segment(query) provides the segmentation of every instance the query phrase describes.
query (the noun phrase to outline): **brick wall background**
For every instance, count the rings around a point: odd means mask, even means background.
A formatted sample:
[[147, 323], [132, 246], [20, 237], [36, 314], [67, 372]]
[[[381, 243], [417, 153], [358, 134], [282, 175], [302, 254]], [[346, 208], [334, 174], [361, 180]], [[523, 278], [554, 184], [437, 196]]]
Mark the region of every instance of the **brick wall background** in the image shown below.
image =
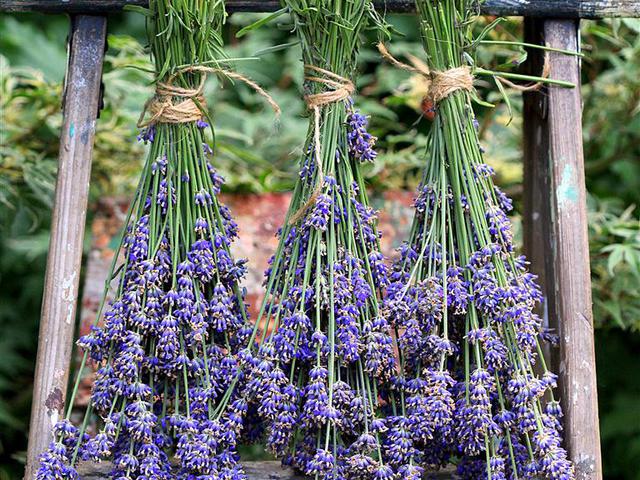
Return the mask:
[[[251, 317], [255, 319], [263, 296], [262, 291], [263, 272], [267, 267], [268, 260], [277, 247], [276, 232], [283, 222], [290, 199], [290, 193], [272, 193], [263, 195], [243, 194], [222, 195], [222, 201], [228, 205], [239, 226], [240, 235], [232, 249], [235, 258], [248, 258], [248, 273], [243, 284], [246, 288]], [[129, 199], [121, 198], [106, 198], [99, 203], [91, 228], [92, 242], [86, 265], [81, 310], [80, 335], [86, 334], [95, 320], [102, 299], [103, 291], [109, 270], [126, 217]], [[412, 213], [410, 206], [413, 199], [413, 193], [402, 191], [388, 191], [371, 199], [372, 204], [379, 212], [379, 227], [382, 233], [382, 252], [389, 257], [394, 257], [395, 250], [408, 235]], [[87, 372], [77, 399], [79, 406], [87, 403], [91, 381], [91, 373]]]

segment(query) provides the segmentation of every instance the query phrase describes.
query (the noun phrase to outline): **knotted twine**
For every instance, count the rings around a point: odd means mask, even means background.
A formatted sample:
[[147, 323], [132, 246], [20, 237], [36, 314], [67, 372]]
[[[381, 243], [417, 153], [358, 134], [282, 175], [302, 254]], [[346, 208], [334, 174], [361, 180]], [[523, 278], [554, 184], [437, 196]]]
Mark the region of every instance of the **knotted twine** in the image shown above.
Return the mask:
[[[304, 98], [307, 108], [313, 112], [314, 120], [314, 130], [313, 134], [314, 150], [314, 154], [318, 171], [318, 176], [314, 190], [307, 200], [293, 215], [289, 220], [289, 224], [293, 225], [298, 222], [315, 202], [322, 191], [324, 182], [323, 164], [321, 154], [320, 135], [321, 107], [327, 105], [337, 103], [345, 100], [355, 92], [355, 86], [352, 81], [332, 72], [313, 65], [305, 64], [305, 80], [314, 82], [330, 88], [320, 93], [305, 95]], [[319, 74], [323, 76], [315, 75]]]
[[[256, 83], [243, 75], [238, 73], [217, 67], [195, 66], [189, 66], [174, 73], [164, 82], [157, 82], [155, 95], [147, 100], [140, 115], [137, 126], [142, 128], [159, 123], [166, 123], [177, 124], [193, 122], [200, 120], [207, 114], [206, 103], [203, 93], [204, 87], [208, 74], [222, 74], [229, 78], [235, 79], [244, 83], [265, 99], [273, 109], [278, 117], [281, 112], [280, 107], [266, 91]], [[178, 75], [187, 73], [202, 73], [199, 85], [193, 88], [178, 87], [173, 84]], [[180, 100], [174, 100], [177, 96]]]
[[435, 105], [452, 94], [459, 90], [472, 91], [474, 78], [471, 72], [470, 66], [463, 66], [454, 68], [444, 71], [438, 71], [432, 70], [423, 62], [416, 57], [410, 54], [406, 55], [412, 65], [401, 62], [391, 55], [383, 43], [378, 43], [377, 47], [382, 56], [393, 65], [400, 69], [424, 76], [428, 83], [428, 91], [427, 96], [430, 101]]
[[[409, 60], [411, 65], [402, 62], [393, 57], [389, 52], [383, 43], [378, 43], [378, 49], [382, 56], [393, 65], [400, 69], [424, 76], [428, 83], [428, 88], [427, 99], [431, 101], [434, 106], [444, 99], [457, 91], [461, 90], [471, 92], [473, 88], [474, 77], [470, 66], [463, 66], [454, 68], [444, 71], [438, 71], [430, 69], [427, 65], [416, 57], [410, 54], [406, 55]], [[539, 81], [531, 85], [525, 86], [519, 85], [512, 82], [505, 78], [498, 76], [493, 76], [501, 83], [513, 89], [523, 92], [537, 91], [543, 86], [544, 82]], [[548, 78], [550, 69], [547, 52], [545, 56], [542, 78]]]

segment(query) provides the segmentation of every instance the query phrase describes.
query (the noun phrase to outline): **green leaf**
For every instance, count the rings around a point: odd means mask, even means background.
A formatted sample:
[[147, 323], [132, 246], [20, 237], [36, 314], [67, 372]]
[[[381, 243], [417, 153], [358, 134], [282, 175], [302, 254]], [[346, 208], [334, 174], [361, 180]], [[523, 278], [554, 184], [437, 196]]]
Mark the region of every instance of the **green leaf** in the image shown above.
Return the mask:
[[277, 45], [265, 48], [259, 50], [254, 53], [254, 56], [258, 57], [288, 49], [295, 46], [299, 45], [301, 43], [298, 41]]
[[128, 4], [123, 7], [123, 11], [128, 11], [137, 13], [143, 15], [147, 17], [151, 17], [152, 15], [150, 9], [137, 5], [132, 5]]
[[288, 8], [285, 7], [277, 11], [265, 16], [257, 21], [243, 28], [236, 33], [236, 38], [240, 38], [252, 31], [255, 30], [288, 12]]
[[497, 77], [494, 77], [494, 81], [498, 89], [501, 94], [507, 108], [509, 118], [506, 124], [508, 126], [512, 122], [513, 118], [513, 111], [509, 97], [502, 83]]
[[627, 328], [622, 316], [622, 309], [621, 305], [617, 302], [613, 301], [608, 301], [604, 302], [597, 300], [596, 302], [598, 305], [609, 313], [617, 325], [623, 330]]
[[495, 108], [496, 106], [495, 104], [482, 100], [474, 91], [471, 95], [472, 99], [473, 102], [481, 106], [489, 108]]
[[477, 36], [474, 42], [474, 47], [480, 42], [500, 24], [506, 21], [506, 18], [502, 17], [498, 17], [484, 28]]

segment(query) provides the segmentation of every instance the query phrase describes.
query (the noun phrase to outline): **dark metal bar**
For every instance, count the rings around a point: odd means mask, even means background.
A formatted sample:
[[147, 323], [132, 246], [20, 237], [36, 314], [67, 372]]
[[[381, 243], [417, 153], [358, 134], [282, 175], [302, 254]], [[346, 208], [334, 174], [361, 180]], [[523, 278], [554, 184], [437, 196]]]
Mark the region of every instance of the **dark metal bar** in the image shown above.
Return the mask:
[[[489, 15], [541, 17], [558, 18], [592, 18], [615, 17], [640, 17], [640, 0], [484, 0], [480, 6], [481, 13]], [[148, 6], [148, 0], [0, 0], [0, 11], [15, 12], [37, 11], [44, 13], [71, 13], [104, 14], [121, 10], [127, 5]], [[227, 0], [227, 9], [231, 12], [265, 12], [277, 10], [281, 5], [279, 0]], [[376, 0], [376, 5], [381, 11], [394, 12], [414, 12], [414, 0]]]
[[[579, 57], [550, 54], [550, 77], [569, 81], [579, 86], [574, 89], [550, 88], [544, 92], [526, 94], [524, 110], [525, 160], [525, 245], [535, 272], [540, 275], [547, 300], [546, 311], [551, 326], [557, 329], [560, 340], [559, 348], [552, 356], [552, 363], [559, 374], [559, 389], [564, 413], [564, 435], [569, 457], [576, 465], [576, 480], [602, 480], [593, 326], [584, 164], [582, 137], [582, 116]], [[577, 50], [579, 35], [576, 21], [568, 20], [529, 20], [525, 22], [526, 41], [563, 49]], [[539, 68], [542, 62], [534, 53], [534, 63]]]
[[92, 152], [96, 118], [98, 112], [106, 33], [106, 16], [72, 16], [71, 25], [68, 66], [67, 70], [56, 190], [43, 299], [36, 366], [25, 479], [32, 480], [37, 467], [39, 455], [46, 449], [52, 439], [51, 429], [56, 420], [63, 417], [75, 325], [76, 311], [89, 187]]

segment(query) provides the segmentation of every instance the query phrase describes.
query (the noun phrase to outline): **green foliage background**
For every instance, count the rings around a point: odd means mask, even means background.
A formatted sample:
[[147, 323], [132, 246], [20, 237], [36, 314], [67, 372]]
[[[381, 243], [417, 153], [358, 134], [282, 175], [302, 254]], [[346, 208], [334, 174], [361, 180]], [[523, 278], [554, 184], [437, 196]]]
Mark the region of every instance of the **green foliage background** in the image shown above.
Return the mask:
[[[584, 134], [590, 213], [590, 233], [602, 438], [606, 479], [640, 480], [640, 288], [640, 222], [636, 206], [640, 201], [640, 20], [583, 22], [582, 40], [587, 54], [583, 61]], [[0, 480], [20, 478], [24, 455], [42, 289], [57, 158], [61, 90], [66, 62], [65, 39], [69, 27], [67, 18], [29, 15], [0, 16]], [[217, 163], [231, 191], [266, 192], [288, 190], [294, 181], [296, 156], [307, 129], [299, 94], [302, 75], [298, 49], [287, 29], [274, 23], [237, 41], [234, 33], [257, 18], [255, 14], [232, 15], [226, 28], [230, 57], [241, 58], [236, 68], [265, 86], [284, 110], [278, 126], [260, 98], [242, 85], [209, 84], [207, 94], [213, 107], [219, 152]], [[92, 206], [99, 197], [132, 192], [145, 150], [136, 140], [135, 122], [144, 101], [151, 93], [149, 76], [141, 71], [149, 65], [145, 50], [143, 21], [135, 14], [111, 17], [104, 77], [106, 103], [98, 122], [91, 189]], [[372, 33], [362, 57], [359, 106], [370, 115], [372, 132], [379, 137], [380, 158], [367, 172], [372, 189], [416, 187], [428, 121], [419, 121], [420, 81], [379, 62]], [[521, 191], [521, 101], [518, 94], [509, 96], [515, 115], [510, 125], [507, 109], [497, 92], [480, 87], [481, 97], [498, 104], [495, 109], [477, 109], [489, 163], [497, 169], [500, 184], [519, 202]], [[404, 35], [396, 38], [392, 47], [395, 54], [422, 51], [412, 16], [395, 16], [388, 19]], [[494, 47], [480, 51], [479, 60], [495, 68], [512, 68], [527, 59], [525, 53], [514, 48]], [[522, 26], [515, 20], [502, 24], [492, 35], [494, 39], [519, 39]]]

